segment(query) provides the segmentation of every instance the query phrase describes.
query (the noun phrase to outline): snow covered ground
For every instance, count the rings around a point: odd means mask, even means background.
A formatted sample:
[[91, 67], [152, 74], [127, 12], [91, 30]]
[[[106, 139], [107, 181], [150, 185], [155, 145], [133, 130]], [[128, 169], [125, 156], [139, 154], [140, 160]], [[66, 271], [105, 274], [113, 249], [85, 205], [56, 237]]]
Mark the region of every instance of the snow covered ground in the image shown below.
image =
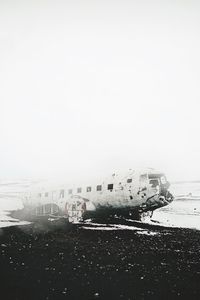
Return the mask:
[[22, 196], [22, 192], [23, 193], [29, 188], [30, 184], [31, 183], [25, 180], [15, 181], [8, 181], [4, 180], [6, 181], [0, 181], [0, 227], [4, 227], [16, 225], [23, 225], [29, 223], [27, 222], [22, 222], [9, 216], [9, 212], [13, 210], [21, 209], [23, 208], [22, 199], [21, 201]]
[[190, 228], [199, 229], [200, 231], [200, 200], [194, 200], [188, 199], [190, 200], [176, 200], [170, 204], [170, 205], [155, 211], [152, 220], [154, 220], [160, 222], [160, 224], [163, 224], [167, 226], [186, 228]]

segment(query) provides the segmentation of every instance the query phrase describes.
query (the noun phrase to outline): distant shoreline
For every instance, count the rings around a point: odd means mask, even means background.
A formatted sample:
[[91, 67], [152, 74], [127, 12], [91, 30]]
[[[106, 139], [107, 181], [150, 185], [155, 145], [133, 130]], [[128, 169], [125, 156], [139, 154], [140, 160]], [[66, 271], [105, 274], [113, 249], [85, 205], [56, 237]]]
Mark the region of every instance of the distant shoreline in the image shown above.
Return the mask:
[[191, 181], [172, 181], [169, 183], [174, 184], [182, 184], [195, 183], [200, 183], [200, 180], [195, 180]]

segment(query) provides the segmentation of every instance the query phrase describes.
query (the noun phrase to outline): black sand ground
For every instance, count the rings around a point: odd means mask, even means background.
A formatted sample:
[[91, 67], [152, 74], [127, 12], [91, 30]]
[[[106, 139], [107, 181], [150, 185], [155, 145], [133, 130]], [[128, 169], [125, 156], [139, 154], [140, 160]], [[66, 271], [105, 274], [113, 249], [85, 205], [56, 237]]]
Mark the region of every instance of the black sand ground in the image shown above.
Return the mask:
[[149, 235], [141, 235], [136, 232], [127, 230], [109, 231], [93, 231], [75, 227], [68, 228], [64, 227], [52, 229], [48, 231], [39, 231], [32, 225], [1, 229], [0, 244], [0, 295], [1, 299], [23, 299], [28, 300], [35, 299], [178, 299], [200, 299], [200, 232], [195, 230], [154, 228], [159, 234], [153, 236]]

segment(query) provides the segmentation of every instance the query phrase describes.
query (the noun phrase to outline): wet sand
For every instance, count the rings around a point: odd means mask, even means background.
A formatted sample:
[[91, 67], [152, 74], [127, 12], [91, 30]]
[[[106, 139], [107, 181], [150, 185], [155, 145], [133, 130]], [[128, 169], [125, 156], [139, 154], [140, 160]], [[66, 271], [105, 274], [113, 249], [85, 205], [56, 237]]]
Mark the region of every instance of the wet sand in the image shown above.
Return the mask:
[[189, 229], [165, 228], [147, 228], [154, 235], [142, 234], [133, 230], [89, 230], [76, 226], [59, 226], [48, 228], [43, 225], [30, 225], [4, 228], [0, 229], [0, 265], [1, 299], [25, 299], [105, 299], [200, 299], [200, 231]]

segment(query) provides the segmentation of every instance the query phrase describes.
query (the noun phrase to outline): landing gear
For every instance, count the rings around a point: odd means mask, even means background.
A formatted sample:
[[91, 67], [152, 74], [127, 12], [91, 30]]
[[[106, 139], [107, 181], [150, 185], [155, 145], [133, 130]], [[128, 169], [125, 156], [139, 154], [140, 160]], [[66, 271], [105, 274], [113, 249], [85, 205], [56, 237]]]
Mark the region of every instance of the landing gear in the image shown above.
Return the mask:
[[153, 211], [148, 211], [144, 212], [139, 212], [139, 221], [144, 222], [149, 222], [151, 219], [153, 215]]
[[67, 203], [66, 202], [65, 209], [65, 214], [68, 218], [69, 222], [74, 223], [74, 222], [78, 222], [83, 220], [83, 216], [86, 210], [86, 206], [85, 202], [78, 200], [74, 200], [74, 201]]

